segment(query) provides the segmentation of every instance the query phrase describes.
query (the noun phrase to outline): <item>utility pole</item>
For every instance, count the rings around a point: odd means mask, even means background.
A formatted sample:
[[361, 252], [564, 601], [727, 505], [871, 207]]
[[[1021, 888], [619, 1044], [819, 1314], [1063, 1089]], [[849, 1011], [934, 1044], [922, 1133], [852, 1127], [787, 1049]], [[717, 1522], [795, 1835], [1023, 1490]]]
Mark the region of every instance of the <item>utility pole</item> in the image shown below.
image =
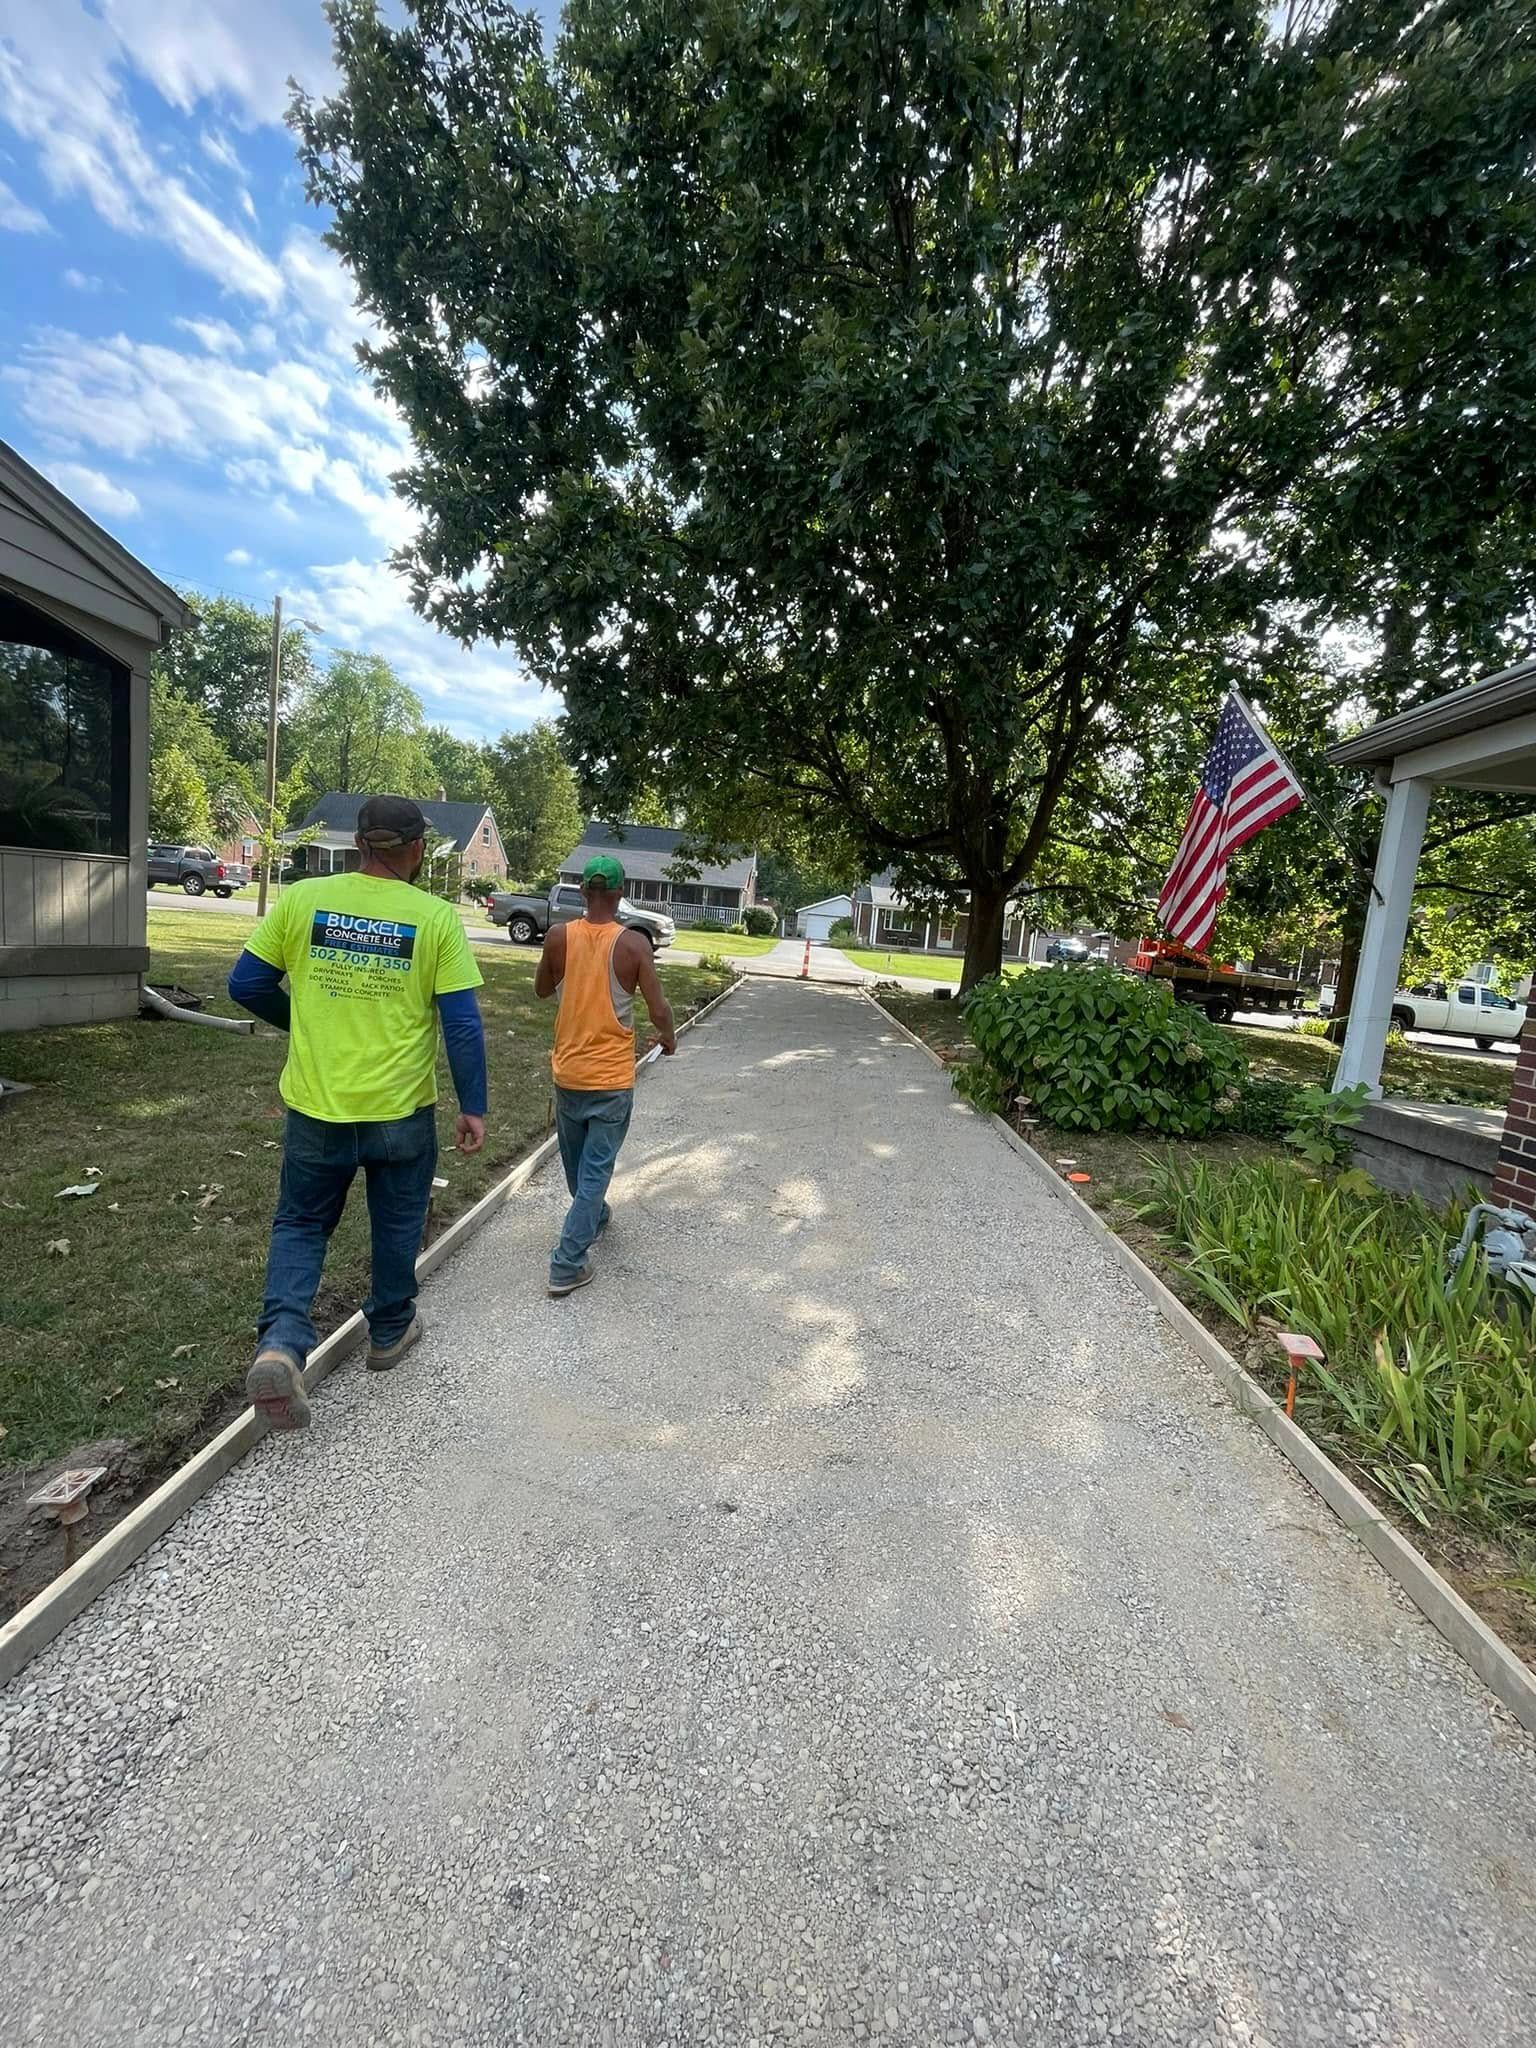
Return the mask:
[[258, 893], [257, 916], [264, 917], [267, 911], [271, 864], [271, 838], [275, 825], [275, 808], [277, 781], [277, 740], [282, 648], [282, 595], [275, 595], [273, 602], [273, 629], [270, 668], [266, 755], [266, 825], [267, 841], [263, 848], [263, 860]]

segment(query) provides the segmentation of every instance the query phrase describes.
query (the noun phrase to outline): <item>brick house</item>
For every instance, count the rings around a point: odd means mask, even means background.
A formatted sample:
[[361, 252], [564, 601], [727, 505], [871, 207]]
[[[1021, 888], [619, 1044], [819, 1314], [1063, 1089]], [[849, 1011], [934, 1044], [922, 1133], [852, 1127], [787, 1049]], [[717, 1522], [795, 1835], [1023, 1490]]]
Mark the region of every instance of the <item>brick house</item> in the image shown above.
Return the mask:
[[[420, 808], [435, 833], [449, 844], [460, 862], [462, 878], [466, 884], [482, 879], [498, 879], [506, 875], [506, 854], [493, 811], [482, 803], [449, 801], [440, 795], [436, 800], [420, 800]], [[314, 837], [293, 847], [293, 865], [300, 875], [314, 875], [355, 869], [360, 860], [355, 844], [358, 811], [365, 800], [364, 794], [330, 792], [313, 804], [298, 828], [284, 838], [295, 839], [298, 832], [319, 828]]]

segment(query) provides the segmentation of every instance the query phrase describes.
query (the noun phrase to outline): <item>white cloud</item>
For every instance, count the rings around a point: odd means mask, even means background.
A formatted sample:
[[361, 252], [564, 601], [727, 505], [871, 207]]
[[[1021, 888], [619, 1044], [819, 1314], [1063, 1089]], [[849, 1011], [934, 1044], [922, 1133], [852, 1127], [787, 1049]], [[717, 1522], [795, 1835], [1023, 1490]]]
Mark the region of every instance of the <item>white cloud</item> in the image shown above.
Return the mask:
[[[111, 26], [118, 49], [118, 61], [137, 70], [172, 104], [190, 113], [203, 101], [232, 101], [242, 123], [277, 123], [286, 109], [290, 74], [313, 89], [325, 89], [331, 78], [329, 37], [322, 9], [311, 0], [264, 0], [257, 11], [245, 0], [203, 0], [191, 7], [183, 0], [102, 0], [101, 13]], [[62, 0], [66, 12], [80, 0]], [[61, 0], [50, 0], [50, 10], [60, 7]]]
[[176, 327], [192, 335], [210, 354], [244, 354], [245, 343], [232, 325], [220, 319], [199, 319], [179, 317], [173, 322]]
[[99, 342], [58, 330], [43, 330], [21, 350], [21, 360], [0, 373], [20, 389], [23, 414], [46, 436], [136, 459], [153, 450], [172, 450], [201, 460], [242, 452], [272, 454], [290, 443], [323, 437], [332, 391], [315, 371], [303, 363], [279, 362], [263, 372], [119, 335]]
[[224, 557], [224, 561], [230, 565], [243, 567], [251, 565], [254, 559], [251, 552], [242, 547], [236, 547], [228, 551]]
[[317, 337], [351, 364], [353, 347], [371, 333], [371, 322], [355, 307], [353, 282], [334, 253], [319, 236], [305, 228], [295, 228], [286, 239], [280, 259], [283, 276], [318, 333]]
[[46, 472], [57, 487], [89, 510], [108, 518], [126, 518], [136, 516], [141, 510], [137, 496], [130, 490], [115, 483], [101, 471], [78, 464], [65, 462], [49, 465]]
[[95, 294], [103, 289], [104, 281], [100, 276], [83, 272], [76, 268], [68, 267], [62, 274], [62, 281], [67, 287], [85, 294]]
[[383, 655], [422, 698], [430, 722], [446, 722], [464, 733], [490, 735], [559, 713], [560, 699], [542, 692], [512, 655], [490, 647], [465, 650], [418, 616], [410, 607], [404, 582], [385, 563], [351, 560], [312, 568], [310, 584], [294, 595], [295, 606], [317, 621], [327, 640], [341, 646], [360, 646]]
[[199, 137], [200, 147], [211, 160], [237, 177], [243, 178], [244, 170], [237, 152], [226, 136], [218, 133], [204, 130]]
[[[145, 146], [124, 90], [122, 72], [133, 60], [110, 18], [58, 0], [8, 0], [6, 41], [0, 44], [0, 117], [36, 149], [38, 164], [54, 192], [86, 197], [105, 221], [123, 233], [164, 239], [193, 267], [215, 278], [224, 289], [274, 309], [284, 295], [283, 277], [256, 244], [227, 224]], [[135, 20], [135, 38], [146, 24]], [[249, 39], [265, 47], [268, 37]]]
[[42, 213], [20, 198], [9, 185], [0, 180], [0, 229], [25, 234], [44, 234], [52, 232], [51, 225]]

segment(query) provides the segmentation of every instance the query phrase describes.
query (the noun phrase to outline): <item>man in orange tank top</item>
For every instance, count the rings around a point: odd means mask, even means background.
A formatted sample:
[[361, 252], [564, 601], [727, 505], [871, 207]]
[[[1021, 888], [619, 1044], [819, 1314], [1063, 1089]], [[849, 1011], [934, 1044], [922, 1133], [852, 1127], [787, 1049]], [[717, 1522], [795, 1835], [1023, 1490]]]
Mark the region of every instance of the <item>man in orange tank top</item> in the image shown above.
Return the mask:
[[625, 879], [621, 863], [607, 855], [589, 860], [581, 880], [587, 908], [582, 919], [553, 927], [547, 935], [534, 986], [539, 998], [560, 995], [553, 1054], [558, 1141], [572, 1202], [550, 1266], [549, 1292], [556, 1297], [570, 1294], [594, 1277], [588, 1253], [610, 1219], [606, 1193], [631, 1117], [636, 1062], [632, 1005], [638, 988], [666, 1056], [676, 1050], [675, 1022], [659, 982], [649, 939], [617, 921]]

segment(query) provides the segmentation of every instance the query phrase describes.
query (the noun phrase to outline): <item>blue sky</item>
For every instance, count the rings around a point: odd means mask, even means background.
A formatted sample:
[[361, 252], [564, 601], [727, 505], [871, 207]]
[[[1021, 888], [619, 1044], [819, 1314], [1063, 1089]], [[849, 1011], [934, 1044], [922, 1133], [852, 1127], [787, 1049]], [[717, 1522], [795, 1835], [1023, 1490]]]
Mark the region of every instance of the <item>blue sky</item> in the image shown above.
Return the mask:
[[270, 602], [273, 593], [320, 625], [329, 644], [381, 652], [421, 694], [429, 717], [468, 735], [489, 735], [558, 708], [524, 676], [511, 650], [461, 650], [414, 616], [386, 555], [409, 535], [412, 517], [388, 486], [408, 447], [398, 422], [356, 369], [351, 347], [362, 331], [345, 274], [320, 238], [325, 222], [306, 202], [283, 118], [289, 74], [322, 91], [333, 76], [319, 0], [7, 0], [0, 21], [0, 433], [167, 580]]

